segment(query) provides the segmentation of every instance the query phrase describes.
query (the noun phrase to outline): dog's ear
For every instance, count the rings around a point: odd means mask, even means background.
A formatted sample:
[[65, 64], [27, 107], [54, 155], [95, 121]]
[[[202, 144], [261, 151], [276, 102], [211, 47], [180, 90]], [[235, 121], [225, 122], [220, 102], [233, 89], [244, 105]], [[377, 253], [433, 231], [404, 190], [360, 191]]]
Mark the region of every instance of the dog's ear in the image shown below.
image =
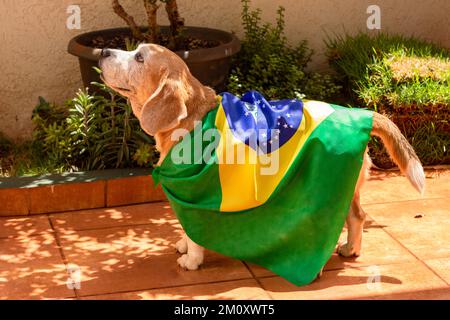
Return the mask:
[[145, 103], [142, 108], [140, 115], [140, 122], [141, 126], [148, 134], [153, 135], [159, 132], [163, 132], [171, 129], [179, 125], [181, 121], [187, 117], [187, 108], [185, 103], [186, 95], [187, 97], [186, 89], [181, 80], [168, 78], [167, 72], [161, 79], [158, 87], [149, 99]]

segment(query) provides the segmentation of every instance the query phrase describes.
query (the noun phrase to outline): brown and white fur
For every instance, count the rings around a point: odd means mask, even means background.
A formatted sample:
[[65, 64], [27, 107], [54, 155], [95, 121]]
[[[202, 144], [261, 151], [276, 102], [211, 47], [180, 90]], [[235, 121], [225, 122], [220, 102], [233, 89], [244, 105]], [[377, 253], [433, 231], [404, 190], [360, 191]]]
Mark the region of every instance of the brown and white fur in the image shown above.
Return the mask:
[[[216, 94], [213, 89], [202, 85], [197, 79], [192, 76], [183, 60], [174, 53], [163, 47], [151, 44], [141, 45], [134, 51], [127, 51], [103, 49], [100, 63], [103, 81], [111, 88], [128, 98], [143, 130], [155, 137], [157, 149], [160, 153], [159, 165], [176, 142], [171, 137], [174, 130], [183, 128], [189, 131], [193, 129], [195, 121], [201, 121], [206, 113], [216, 106]], [[374, 113], [372, 135], [380, 137], [392, 158], [412, 184], [419, 192], [423, 194], [425, 179], [423, 169], [420, 162], [413, 149], [394, 123], [381, 114]], [[356, 186], [351, 208], [346, 220], [348, 231], [347, 242], [338, 246], [338, 253], [344, 257], [360, 256], [363, 227], [366, 215], [360, 204], [360, 190], [371, 164], [370, 159], [366, 152], [362, 169]], [[189, 270], [196, 270], [203, 263], [204, 249], [184, 235], [182, 239], [176, 243], [176, 248], [182, 255], [177, 261], [180, 266]]]

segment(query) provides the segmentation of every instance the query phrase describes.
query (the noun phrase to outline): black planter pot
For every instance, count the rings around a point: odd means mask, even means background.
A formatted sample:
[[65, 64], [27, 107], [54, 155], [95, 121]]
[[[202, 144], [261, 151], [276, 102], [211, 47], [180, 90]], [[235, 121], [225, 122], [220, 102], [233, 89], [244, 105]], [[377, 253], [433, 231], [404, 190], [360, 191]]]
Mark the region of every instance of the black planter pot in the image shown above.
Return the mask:
[[[199, 27], [185, 27], [185, 34], [196, 39], [217, 41], [219, 45], [212, 48], [196, 49], [189, 51], [178, 51], [176, 52], [186, 63], [194, 76], [205, 85], [210, 86], [220, 92], [224, 90], [227, 77], [230, 69], [232, 56], [240, 51], [240, 42], [234, 34], [219, 30]], [[99, 76], [93, 67], [98, 65], [101, 49], [94, 48], [87, 45], [94, 38], [101, 36], [105, 39], [112, 38], [119, 34], [127, 34], [131, 37], [130, 29], [126, 28], [115, 28], [102, 30], [81, 34], [70, 40], [68, 47], [68, 52], [73, 55], [79, 58], [80, 67], [83, 83], [85, 87], [90, 87], [90, 83], [94, 81], [99, 82]], [[169, 29], [168, 27], [160, 27], [161, 33], [167, 33]]]

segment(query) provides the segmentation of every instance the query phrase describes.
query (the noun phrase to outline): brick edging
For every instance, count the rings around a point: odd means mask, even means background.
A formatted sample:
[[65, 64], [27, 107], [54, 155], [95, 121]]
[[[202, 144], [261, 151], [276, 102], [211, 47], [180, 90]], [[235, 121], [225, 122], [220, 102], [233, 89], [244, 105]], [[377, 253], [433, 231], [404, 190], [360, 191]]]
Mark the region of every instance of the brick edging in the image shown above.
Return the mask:
[[67, 175], [57, 175], [45, 176], [30, 178], [16, 178], [0, 179], [0, 216], [21, 216], [66, 211], [110, 207], [133, 204], [162, 201], [167, 200], [160, 186], [155, 187], [149, 170], [125, 170], [102, 171], [101, 173], [92, 172], [84, 176], [80, 175], [75, 179], [67, 179]]

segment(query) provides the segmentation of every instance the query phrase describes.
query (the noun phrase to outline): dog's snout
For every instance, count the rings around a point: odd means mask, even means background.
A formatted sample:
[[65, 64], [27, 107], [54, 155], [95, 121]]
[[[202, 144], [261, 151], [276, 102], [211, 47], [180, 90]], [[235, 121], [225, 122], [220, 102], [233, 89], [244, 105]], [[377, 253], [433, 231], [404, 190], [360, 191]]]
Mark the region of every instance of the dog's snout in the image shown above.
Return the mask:
[[102, 49], [101, 53], [101, 57], [106, 58], [110, 56], [111, 56], [111, 52], [110, 49], [106, 48]]

